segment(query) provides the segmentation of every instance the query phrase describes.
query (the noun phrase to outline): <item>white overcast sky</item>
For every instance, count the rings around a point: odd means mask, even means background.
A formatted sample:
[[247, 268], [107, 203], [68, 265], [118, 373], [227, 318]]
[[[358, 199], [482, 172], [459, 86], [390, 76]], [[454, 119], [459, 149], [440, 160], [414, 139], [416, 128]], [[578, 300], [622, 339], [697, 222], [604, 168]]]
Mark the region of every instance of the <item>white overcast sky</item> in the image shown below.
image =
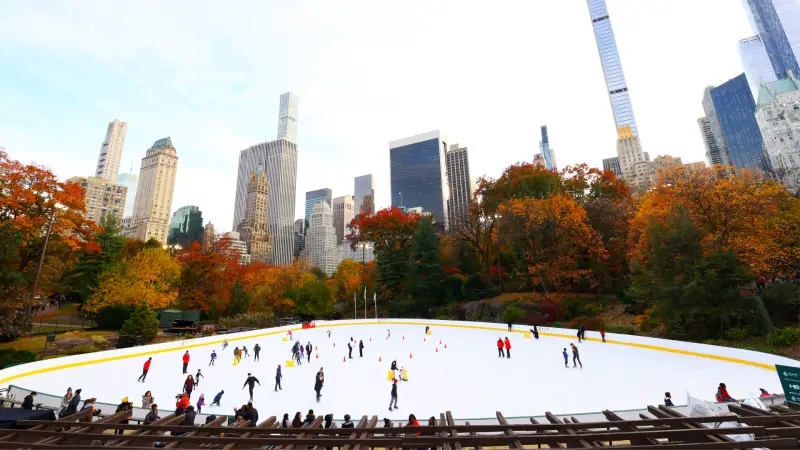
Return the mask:
[[[276, 136], [279, 95], [287, 90], [299, 95], [297, 215], [302, 217], [304, 192], [329, 186], [335, 196], [353, 194], [353, 176], [374, 173], [378, 207], [389, 205], [388, 141], [437, 129], [469, 148], [472, 175], [498, 176], [507, 165], [531, 158], [538, 151], [539, 125], [547, 124], [559, 166], [582, 161], [600, 167], [602, 158], [616, 155], [616, 134], [585, 0], [451, 1], [211, 1], [34, 1], [0, 0], [0, 142], [13, 158], [49, 166], [62, 178], [92, 175], [108, 121], [116, 118], [129, 122], [121, 172], [138, 168], [147, 148], [158, 139], [170, 135], [180, 157], [173, 209], [192, 203], [221, 231], [231, 227], [239, 149]], [[721, 83], [741, 73], [736, 41], [751, 34], [740, 0], [607, 0], [643, 145], [650, 155], [671, 154], [687, 162], [705, 160], [696, 120], [702, 114], [701, 99], [704, 86]]]

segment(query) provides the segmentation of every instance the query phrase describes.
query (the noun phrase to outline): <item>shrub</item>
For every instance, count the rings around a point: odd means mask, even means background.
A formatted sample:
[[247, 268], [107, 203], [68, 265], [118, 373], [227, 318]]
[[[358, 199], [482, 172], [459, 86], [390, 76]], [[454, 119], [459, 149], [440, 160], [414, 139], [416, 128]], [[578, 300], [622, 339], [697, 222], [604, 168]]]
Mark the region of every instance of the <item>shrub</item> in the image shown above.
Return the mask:
[[75, 355], [96, 352], [101, 350], [100, 348], [94, 345], [77, 345], [63, 350], [63, 354], [68, 355]]
[[0, 310], [0, 342], [8, 342], [12, 341], [18, 337], [23, 333], [31, 330], [30, 316], [27, 315], [20, 311], [10, 310]]
[[606, 327], [606, 333], [624, 334], [631, 335], [637, 335], [638, 331], [634, 328], [622, 326], [612, 326], [614, 325]]
[[37, 355], [33, 352], [25, 350], [5, 349], [0, 349], [0, 369], [19, 364], [31, 362], [35, 361], [37, 359]]
[[773, 333], [768, 336], [768, 343], [773, 346], [780, 347], [790, 347], [796, 344], [800, 343], [800, 329], [788, 327], [776, 329], [774, 333]]
[[564, 327], [562, 323], [560, 321], [556, 321], [552, 323], [551, 326], [555, 328], [562, 328]]
[[146, 303], [141, 303], [125, 322], [119, 334], [134, 338], [142, 336], [149, 340], [153, 339], [157, 335], [159, 322], [157, 315]]
[[263, 312], [259, 312], [255, 313], [249, 313], [241, 314], [231, 317], [224, 317], [219, 320], [219, 325], [220, 325], [226, 328], [267, 328], [275, 326], [276, 322], [274, 314]]
[[747, 338], [752, 334], [750, 328], [751, 327], [744, 327], [740, 328], [732, 328], [726, 331], [725, 336], [728, 340], [737, 341], [743, 340]]
[[99, 328], [113, 330], [117, 330], [121, 329], [125, 322], [134, 311], [134, 307], [128, 306], [107, 306], [99, 310], [96, 315], [96, 321]]
[[505, 323], [518, 323], [522, 321], [526, 316], [525, 312], [521, 309], [515, 306], [508, 306], [503, 312], [501, 316], [501, 320]]
[[594, 304], [586, 304], [583, 309], [585, 315], [590, 316], [596, 316], [602, 313], [603, 311], [603, 307], [602, 305]]
[[603, 312], [603, 306], [597, 303], [597, 300], [592, 298], [586, 297], [588, 298], [565, 298], [561, 303], [561, 307], [564, 311], [566, 319], [574, 318], [580, 316], [595, 316]]
[[109, 342], [104, 336], [94, 335], [93, 335], [89, 337], [95, 345], [105, 345], [109, 343]]
[[576, 318], [569, 323], [569, 327], [577, 329], [582, 325], [588, 330], [593, 331], [598, 331], [604, 328], [604, 324], [601, 318], [593, 317], [587, 317], [583, 316]]
[[562, 317], [562, 310], [559, 304], [555, 301], [546, 299], [539, 301], [536, 305], [536, 309], [542, 314], [542, 318], [545, 322], [556, 321], [560, 320]]

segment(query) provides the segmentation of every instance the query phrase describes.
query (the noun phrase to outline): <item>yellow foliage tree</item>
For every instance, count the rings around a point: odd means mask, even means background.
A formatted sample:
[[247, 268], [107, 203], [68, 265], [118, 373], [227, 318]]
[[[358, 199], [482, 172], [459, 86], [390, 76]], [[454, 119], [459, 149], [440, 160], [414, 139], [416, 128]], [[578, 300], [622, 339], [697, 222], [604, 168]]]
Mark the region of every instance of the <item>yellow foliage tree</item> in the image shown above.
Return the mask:
[[131, 258], [119, 261], [112, 269], [102, 275], [97, 288], [90, 296], [86, 305], [85, 310], [95, 312], [106, 306], [135, 306], [144, 302], [152, 309], [161, 309], [171, 306], [176, 300], [178, 293], [177, 283], [180, 271], [179, 265], [169, 253], [159, 248], [149, 248], [141, 251]]
[[354, 293], [358, 293], [362, 288], [362, 267], [361, 263], [348, 259], [344, 259], [338, 266], [333, 276], [336, 296], [341, 300], [345, 300], [353, 298]]

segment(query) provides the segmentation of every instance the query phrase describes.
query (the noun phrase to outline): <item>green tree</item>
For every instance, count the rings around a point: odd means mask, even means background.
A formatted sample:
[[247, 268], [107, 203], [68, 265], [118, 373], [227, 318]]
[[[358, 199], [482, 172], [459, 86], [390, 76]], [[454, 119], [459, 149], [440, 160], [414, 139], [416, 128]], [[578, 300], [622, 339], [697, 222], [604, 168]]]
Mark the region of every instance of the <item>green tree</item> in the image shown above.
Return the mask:
[[146, 303], [141, 303], [134, 311], [125, 323], [120, 331], [121, 335], [132, 337], [144, 336], [150, 341], [157, 335], [159, 322], [156, 312], [150, 309]]
[[251, 300], [250, 295], [244, 289], [243, 285], [237, 280], [230, 289], [230, 302], [227, 309], [227, 314], [231, 316], [248, 312]]
[[445, 276], [440, 261], [440, 239], [431, 220], [423, 217], [416, 225], [413, 236], [410, 261], [407, 276], [407, 286], [406, 290], [417, 314], [427, 314], [429, 310], [441, 305], [445, 300], [442, 294], [442, 287]]
[[100, 248], [96, 251], [83, 252], [74, 266], [67, 274], [67, 286], [80, 302], [85, 302], [97, 286], [101, 275], [115, 264], [125, 244], [126, 238], [120, 235], [120, 227], [118, 219], [113, 214], [104, 217], [101, 223], [102, 230], [96, 235], [95, 239]]
[[506, 308], [501, 315], [501, 320], [505, 323], [519, 323], [524, 320], [526, 316], [525, 312], [521, 309], [513, 305]]
[[297, 298], [293, 310], [294, 314], [298, 315], [304, 318], [315, 318], [331, 314], [333, 311], [333, 302], [332, 291], [326, 282], [321, 282], [312, 277], [312, 279], [308, 279], [299, 287], [298, 291], [289, 293], [292, 298]]

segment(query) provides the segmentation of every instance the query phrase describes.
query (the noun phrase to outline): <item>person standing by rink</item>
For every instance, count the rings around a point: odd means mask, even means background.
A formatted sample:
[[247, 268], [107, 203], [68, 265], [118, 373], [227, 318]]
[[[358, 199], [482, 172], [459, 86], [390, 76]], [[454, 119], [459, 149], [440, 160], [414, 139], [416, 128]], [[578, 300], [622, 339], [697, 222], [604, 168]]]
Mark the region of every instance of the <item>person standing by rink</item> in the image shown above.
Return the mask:
[[259, 360], [259, 356], [261, 348], [259, 344], [257, 342], [254, 347], [254, 362]]
[[364, 345], [363, 340], [360, 340], [359, 343], [359, 356], [362, 357], [363, 357], [363, 353]]
[[580, 360], [578, 349], [574, 344], [570, 344], [572, 349], [573, 357], [573, 368], [577, 367], [576, 366], [576, 360], [582, 369], [582, 363]]
[[187, 350], [183, 356], [182, 358], [183, 364], [183, 374], [187, 374], [188, 370], [188, 365], [190, 361], [189, 351]]
[[137, 381], [140, 382], [145, 382], [146, 377], [148, 373], [151, 364], [152, 358], [153, 357], [149, 357], [147, 361], [144, 364], [143, 369], [143, 373], [142, 373]]
[[248, 373], [248, 377], [243, 385], [243, 390], [245, 386], [249, 386], [250, 401], [254, 400], [253, 399], [253, 393], [254, 387], [257, 382], [260, 387], [260, 381], [250, 373]]
[[210, 360], [208, 366], [214, 366], [215, 360], [217, 359], [217, 355], [215, 351], [216, 350], [213, 350], [210, 356]]
[[582, 340], [581, 336], [581, 332], [582, 331], [578, 330], [576, 335], [578, 339], [578, 340], [580, 344]]
[[390, 400], [389, 411], [393, 411], [393, 409], [399, 409], [397, 405], [398, 398], [397, 389], [398, 380], [393, 378], [393, 382], [391, 390], [391, 396]]
[[309, 341], [306, 346], [306, 353], [309, 364], [310, 363], [311, 355], [313, 348], [313, 347]]
[[352, 359], [352, 353], [353, 347], [351, 342], [348, 342], [348, 350], [349, 354], [348, 355], [348, 359]]
[[498, 353], [498, 357], [503, 357], [505, 356], [504, 349], [504, 343], [502, 339], [500, 338], [498, 338], [497, 345]]
[[281, 367], [282, 366], [278, 365], [276, 374], [275, 379], [275, 392], [279, 391], [278, 390], [278, 389], [282, 390], [281, 383], [282, 378]]
[[314, 389], [316, 392], [316, 401], [319, 402], [321, 397], [321, 390], [323, 386], [324, 381], [324, 377], [323, 368], [320, 368], [320, 369], [315, 378], [315, 384]]
[[506, 351], [506, 358], [510, 358], [510, 353], [511, 347], [510, 340], [506, 336], [504, 343]]

